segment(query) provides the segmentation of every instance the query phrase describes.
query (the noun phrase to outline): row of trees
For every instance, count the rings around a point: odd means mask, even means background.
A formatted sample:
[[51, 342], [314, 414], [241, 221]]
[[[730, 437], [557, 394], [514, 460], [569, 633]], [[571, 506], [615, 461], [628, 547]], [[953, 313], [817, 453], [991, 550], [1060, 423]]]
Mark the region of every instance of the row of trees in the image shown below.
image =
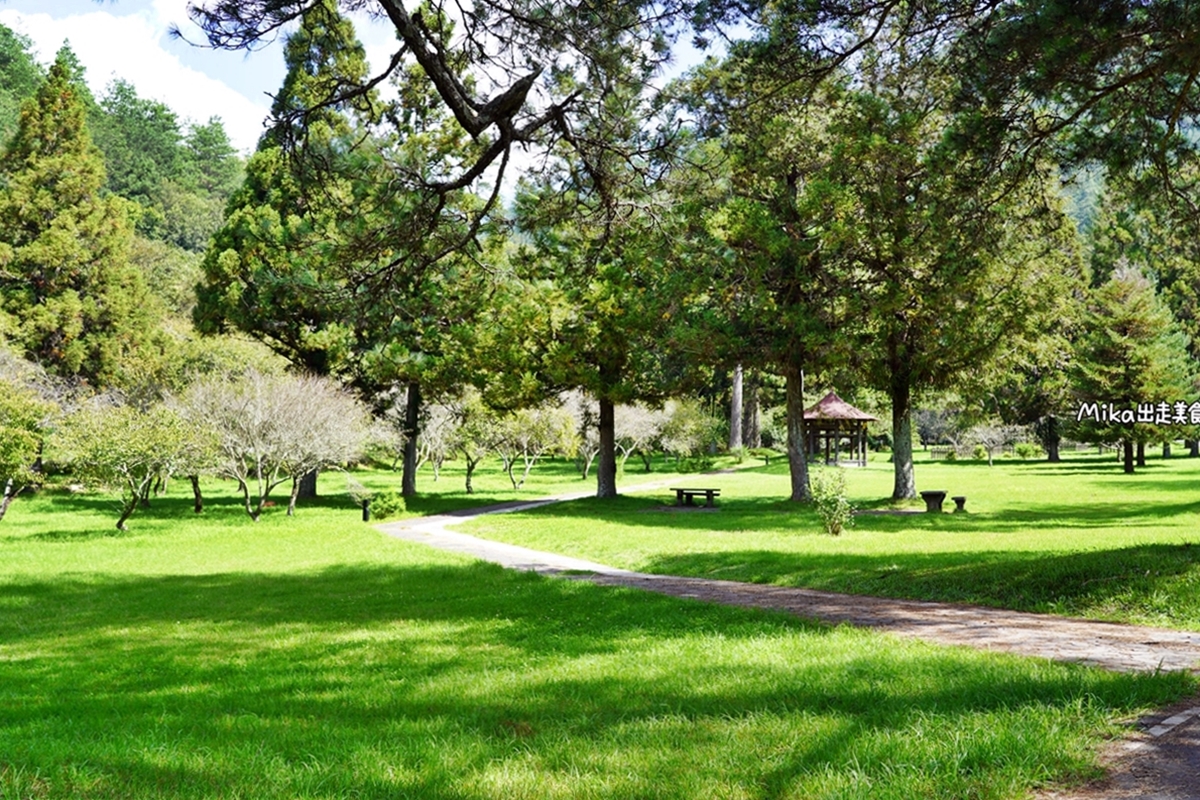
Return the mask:
[[[373, 448], [403, 445], [403, 430], [380, 419], [371, 425], [368, 409], [333, 381], [313, 376], [265, 375], [251, 370], [237, 377], [200, 379], [178, 396], [145, 406], [131, 405], [118, 395], [64, 396], [61, 405], [45, 400], [35, 387], [46, 376], [10, 357], [0, 377], [0, 477], [5, 481], [0, 520], [17, 493], [38, 482], [47, 462], [83, 481], [117, 490], [121, 499], [117, 528], [124, 531], [129, 517], [172, 477], [187, 477], [193, 489], [196, 513], [202, 512], [201, 475], [215, 475], [236, 481], [248, 516], [257, 521], [272, 491], [290, 481], [288, 516], [294, 513], [302, 480], [314, 472], [356, 461]], [[485, 458], [498, 457], [515, 490], [521, 487], [538, 461], [549, 455], [576, 459], [584, 479], [598, 450], [590, 403], [578, 395], [511, 412], [496, 412], [474, 391], [432, 407], [418, 447], [420, 463], [430, 463], [436, 481], [446, 459], [461, 458], [466, 465], [465, 488], [470, 494], [475, 470]], [[663, 449], [678, 460], [707, 454], [720, 439], [718, 422], [694, 403], [673, 403], [658, 411], [640, 406], [618, 406], [616, 427], [622, 465], [636, 452], [650, 471], [652, 454]]]
[[[337, 0], [200, 4], [192, 12], [217, 47], [244, 47], [288, 25], [287, 73], [266, 132], [205, 256], [193, 320], [203, 333], [246, 331], [296, 366], [349, 383], [380, 412], [400, 389], [405, 399], [404, 493], [414, 493], [420, 425], [430, 405], [477, 390], [484, 407], [514, 413], [568, 389], [596, 397], [597, 494], [616, 494], [618, 407], [698, 391], [717, 368], [782, 376], [793, 499], [808, 497], [803, 415], [805, 385], [861, 386], [880, 395], [891, 416], [896, 498], [914, 496], [912, 416], [922, 397], [953, 389], [1010, 422], [1054, 421], [1076, 396], [1112, 394], [1118, 374], [1091, 367], [1142, 358], [1103, 349], [1125, 284], [1156, 288], [1177, 323], [1195, 320], [1192, 262], [1105, 232], [1116, 229], [1187, 230], [1188, 212], [1149, 182], [1164, 173], [1176, 188], [1190, 176], [1190, 139], [1173, 134], [1190, 113], [1194, 81], [1148, 81], [1176, 69], [1146, 42], [1170, 46], [1182, 20], [1164, 2], [1094, 20], [1089, 11], [1045, 0], [1014, 16], [996, 4], [698, 4], [628, 0], [597, 18], [586, 4], [564, 2], [548, 18], [537, 3], [420, 5], [378, 0], [380, 13], [397, 31], [398, 50], [384, 72], [373, 76]], [[701, 39], [716, 32], [728, 37], [727, 51], [665, 87], [659, 73], [685, 21]], [[1098, 27], [1084, 39], [1079, 59], [1116, 82], [1103, 93], [1045, 46], [1085, 18]], [[1112, 201], [1097, 214], [1069, 211], [1064, 191], [1071, 175], [1095, 176], [1103, 165]], [[9, 312], [18, 345], [44, 362], [57, 352], [33, 336], [41, 298]], [[56, 120], [55, 97], [69, 97], [70, 70], [63, 66], [60, 91], [37, 97], [41, 116]], [[539, 155], [518, 182], [508, 177], [511, 154], [522, 147]], [[1130, 384], [1140, 403], [1174, 389], [1149, 378]], [[1138, 105], [1131, 95], [1158, 91], [1174, 100]], [[42, 263], [31, 255], [13, 275], [34, 275]], [[1148, 72], [1129, 71], [1128, 58], [1145, 60]]]
[[47, 464], [68, 469], [78, 479], [116, 490], [121, 498], [117, 529], [126, 530], [126, 521], [141, 506], [150, 504], [152, 490], [175, 476], [187, 476], [193, 488], [196, 513], [202, 512], [201, 475], [216, 475], [236, 481], [248, 516], [257, 521], [272, 491], [286, 482], [292, 483], [287, 513], [293, 514], [302, 478], [318, 470], [345, 464], [361, 455], [369, 428], [369, 414], [359, 401], [334, 382], [311, 376], [265, 375], [251, 370], [236, 378], [209, 378], [195, 382], [181, 395], [146, 405], [134, 405], [115, 394], [64, 397], [61, 405], [46, 401], [27, 383], [36, 370], [27, 371], [24, 381], [9, 369], [0, 379], [0, 474], [6, 485], [0, 518], [18, 492], [39, 481]]
[[[477, 390], [471, 389], [461, 395], [430, 404], [416, 445], [418, 465], [430, 464], [435, 481], [445, 460], [461, 458], [466, 466], [466, 492], [472, 492], [472, 477], [477, 466], [487, 457], [498, 456], [515, 490], [522, 486], [536, 463], [547, 454], [574, 459], [582, 478], [586, 480], [601, 449], [594, 400], [576, 391], [534, 406], [502, 412], [488, 405]], [[677, 467], [685, 461], [701, 465], [722, 443], [722, 422], [694, 401], [670, 401], [659, 409], [637, 404], [616, 406], [614, 413], [614, 433], [618, 472], [623, 472], [629, 459], [637, 454], [646, 472], [652, 470], [652, 459], [658, 452], [674, 458]], [[405, 439], [403, 418], [397, 415], [385, 434], [376, 434], [378, 444], [389, 445], [396, 456], [392, 467], [402, 457]]]

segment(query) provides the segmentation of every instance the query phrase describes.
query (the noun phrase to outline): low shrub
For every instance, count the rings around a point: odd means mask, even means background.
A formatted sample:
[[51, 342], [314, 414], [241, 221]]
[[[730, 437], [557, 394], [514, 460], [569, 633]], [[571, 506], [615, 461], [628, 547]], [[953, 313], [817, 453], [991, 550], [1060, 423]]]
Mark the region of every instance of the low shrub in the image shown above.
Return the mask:
[[1043, 454], [1043, 450], [1039, 445], [1034, 443], [1023, 442], [1015, 445], [1014, 451], [1016, 456], [1023, 460], [1041, 457]]
[[846, 495], [845, 473], [841, 468], [828, 468], [814, 471], [810, 477], [810, 490], [818, 515], [822, 522], [825, 532], [831, 535], [839, 535], [845, 529], [853, 526], [853, 507]]
[[406, 512], [406, 503], [404, 497], [393, 490], [374, 495], [370, 501], [370, 509], [373, 518], [383, 520]]
[[988, 453], [986, 448], [982, 444], [978, 444], [974, 447], [972, 455], [975, 460], [988, 460]]

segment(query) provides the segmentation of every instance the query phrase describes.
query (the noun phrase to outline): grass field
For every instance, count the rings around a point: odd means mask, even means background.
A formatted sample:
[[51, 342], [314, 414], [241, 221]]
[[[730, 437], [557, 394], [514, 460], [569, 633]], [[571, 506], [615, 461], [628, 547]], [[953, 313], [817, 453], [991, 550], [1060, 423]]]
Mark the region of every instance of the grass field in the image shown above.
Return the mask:
[[[1135, 475], [1124, 475], [1111, 456], [1073, 455], [1061, 464], [1012, 460], [949, 463], [917, 461], [918, 488], [967, 495], [967, 514], [859, 514], [854, 527], [840, 537], [825, 536], [813, 511], [779, 500], [788, 493], [786, 463], [702, 478], [703, 484], [722, 489], [719, 512], [674, 513], [661, 507], [674, 501], [665, 491], [628, 495], [615, 504], [583, 501], [521, 514], [475, 520], [466, 529], [479, 535], [644, 571], [751, 581], [865, 594], [951, 601], [1200, 630], [1200, 459], [1154, 459]], [[892, 465], [877, 459], [864, 469], [847, 469], [848, 492], [858, 508], [872, 512], [891, 509]], [[908, 509], [925, 508], [918, 499]]]
[[[808, 624], [791, 618], [520, 574], [389, 539], [362, 522], [336, 475], [324, 477], [322, 498], [290, 520], [278, 508], [251, 524], [225, 485], [210, 481], [208, 511], [195, 518], [185, 482], [130, 521], [130, 534], [115, 536], [113, 502], [99, 495], [52, 492], [18, 501], [0, 526], [0, 798], [905, 798], [1015, 798], [1037, 785], [1093, 775], [1096, 746], [1120, 721], [1193, 690], [1194, 680], [1179, 674], [1120, 676], [1080, 667], [903, 642], [863, 631]], [[806, 515], [782, 511], [771, 498], [738, 498], [781, 478], [772, 470], [711, 478], [728, 482], [722, 512], [681, 516], [644, 510], [652, 501], [626, 497], [611, 515], [588, 500], [525, 516], [517, 528], [566, 541], [569, 529], [596, 536], [602, 551], [618, 536], [662, 544], [633, 558], [682, 558], [688, 541], [711, 542], [765, 536], [820, 540]], [[452, 473], [412, 507], [439, 510], [476, 499], [511, 499], [499, 477], [469, 499]], [[523, 497], [580, 484], [560, 465], [545, 472]], [[774, 534], [720, 526], [737, 520], [790, 520]], [[907, 533], [888, 518], [874, 535], [898, 541]], [[953, 536], [949, 517], [923, 530], [922, 537]], [[379, 487], [395, 477], [369, 472], [358, 479]], [[869, 531], [864, 524], [835, 544], [850, 546]], [[990, 480], [988, 473], [964, 467], [960, 474]]]

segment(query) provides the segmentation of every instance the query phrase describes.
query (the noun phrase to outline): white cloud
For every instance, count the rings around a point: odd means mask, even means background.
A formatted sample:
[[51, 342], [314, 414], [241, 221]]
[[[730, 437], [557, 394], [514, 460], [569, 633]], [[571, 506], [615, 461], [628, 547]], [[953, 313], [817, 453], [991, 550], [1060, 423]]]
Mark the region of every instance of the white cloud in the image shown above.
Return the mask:
[[99, 97], [115, 76], [134, 84], [140, 96], [165, 103], [183, 119], [204, 123], [213, 115], [221, 117], [235, 147], [244, 152], [253, 151], [270, 105], [265, 97], [255, 102], [221, 82], [185, 65], [161, 45], [169, 23], [186, 24], [186, 0], [154, 0], [153, 4], [136, 13], [119, 16], [101, 10], [55, 19], [44, 13], [24, 13], [9, 9], [0, 9], [0, 22], [28, 36], [33, 41], [41, 61], [48, 63], [66, 39], [87, 69], [87, 80], [92, 91]]

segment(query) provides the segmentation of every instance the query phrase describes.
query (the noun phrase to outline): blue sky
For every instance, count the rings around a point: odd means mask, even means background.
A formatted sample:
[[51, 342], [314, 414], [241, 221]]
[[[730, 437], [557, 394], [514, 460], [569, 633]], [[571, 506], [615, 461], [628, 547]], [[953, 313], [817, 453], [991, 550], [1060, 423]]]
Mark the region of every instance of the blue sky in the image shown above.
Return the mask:
[[[236, 148], [248, 153], [253, 150], [270, 105], [270, 96], [281, 84], [284, 72], [281, 43], [251, 54], [215, 51], [168, 37], [169, 24], [176, 23], [188, 39], [201, 44], [204, 37], [186, 16], [186, 0], [0, 0], [0, 22], [32, 39], [40, 61], [48, 64], [64, 41], [68, 40], [87, 70], [87, 79], [94, 93], [100, 96], [114, 76], [132, 82], [141, 96], [165, 102], [184, 120], [203, 122], [214, 116], [221, 117]], [[383, 58], [395, 32], [357, 19], [360, 35], [373, 62]]]

